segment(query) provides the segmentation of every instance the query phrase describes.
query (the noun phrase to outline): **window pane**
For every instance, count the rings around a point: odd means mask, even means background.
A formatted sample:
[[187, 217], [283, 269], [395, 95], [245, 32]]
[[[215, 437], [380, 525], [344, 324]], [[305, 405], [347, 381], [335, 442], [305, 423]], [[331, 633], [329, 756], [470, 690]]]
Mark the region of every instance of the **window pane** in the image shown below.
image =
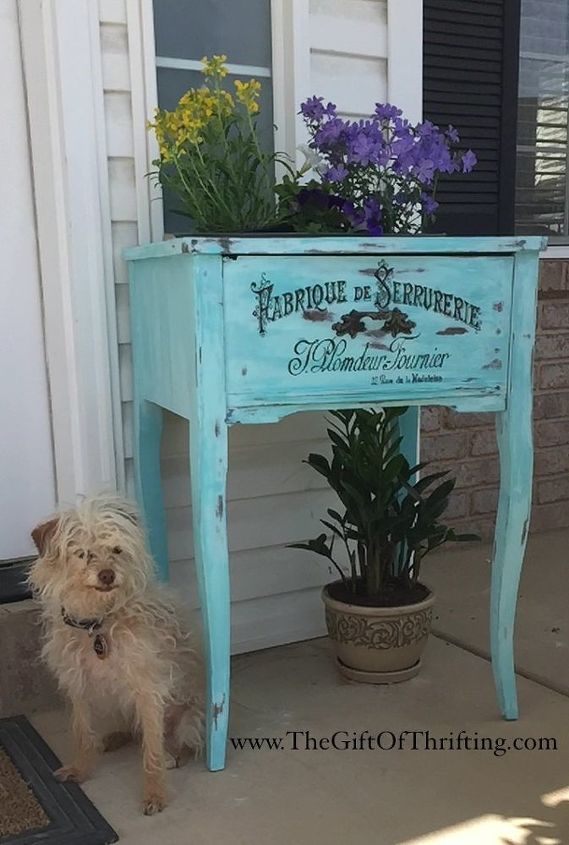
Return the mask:
[[569, 235], [568, 146], [569, 71], [569, 4], [564, 0], [522, 0], [517, 150], [516, 205], [516, 226], [518, 232], [565, 236]]
[[200, 59], [205, 55], [226, 54], [232, 63], [271, 67], [270, 0], [154, 0], [156, 55], [188, 59]]

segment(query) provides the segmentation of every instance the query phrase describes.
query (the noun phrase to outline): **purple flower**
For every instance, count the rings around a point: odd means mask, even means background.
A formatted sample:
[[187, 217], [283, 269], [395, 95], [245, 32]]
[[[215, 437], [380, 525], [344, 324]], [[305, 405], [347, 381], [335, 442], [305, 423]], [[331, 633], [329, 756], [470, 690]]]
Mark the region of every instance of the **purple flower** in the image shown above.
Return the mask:
[[361, 121], [357, 124], [352, 124], [349, 131], [348, 156], [350, 162], [366, 166], [373, 164], [378, 165], [386, 165], [389, 156], [381, 130], [376, 123], [369, 121]]
[[301, 105], [301, 113], [308, 130], [310, 148], [318, 158], [322, 184], [312, 183], [309, 190], [299, 190], [296, 202], [307, 219], [319, 223], [319, 216], [324, 221], [321, 225], [379, 234], [388, 231], [404, 231], [414, 228], [409, 213], [418, 207], [429, 217], [439, 207], [432, 195], [433, 185], [440, 174], [469, 173], [477, 162], [473, 151], [457, 152], [455, 145], [459, 143], [459, 133], [452, 124], [443, 129], [428, 120], [414, 125], [404, 118], [400, 109], [389, 103], [376, 103], [374, 114], [367, 120], [345, 120], [339, 117], [332, 103], [325, 104], [322, 97], [310, 97]]
[[434, 134], [438, 133], [438, 128], [432, 122], [428, 120], [418, 124], [415, 128], [416, 135], [421, 138], [426, 138], [430, 137]]
[[381, 209], [380, 204], [375, 197], [369, 197], [364, 200], [363, 207], [366, 221], [374, 217], [381, 217]]
[[378, 146], [376, 141], [362, 133], [354, 139], [350, 146], [349, 155], [351, 161], [365, 166], [370, 164], [376, 157], [378, 150]]
[[381, 225], [381, 209], [380, 204], [375, 197], [369, 197], [364, 200], [363, 206], [364, 222], [367, 230], [370, 235], [378, 236], [383, 234], [383, 228]]
[[415, 140], [410, 130], [405, 132], [396, 134], [391, 146], [393, 155], [396, 157], [403, 156], [413, 150], [415, 144]]
[[374, 197], [368, 197], [364, 201], [361, 207], [356, 207], [354, 203], [350, 200], [344, 200], [340, 206], [340, 210], [352, 229], [356, 231], [366, 230], [368, 234], [375, 236], [379, 236], [383, 234], [383, 228], [381, 224], [381, 209], [379, 201]]
[[342, 214], [346, 219], [353, 230], [358, 230], [362, 225], [364, 221], [364, 214], [361, 208], [356, 208], [354, 203], [350, 200], [341, 200], [339, 197], [340, 202], [338, 202], [339, 207]]
[[327, 181], [332, 182], [342, 182], [348, 175], [348, 171], [344, 164], [340, 163], [340, 164], [331, 167], [323, 174], [323, 178]]
[[421, 201], [422, 209], [425, 214], [430, 215], [435, 212], [439, 205], [434, 199], [431, 195], [423, 192], [421, 195]]
[[445, 134], [448, 139], [451, 143], [458, 143], [460, 139], [459, 134], [455, 127], [451, 125], [449, 125], [447, 130]]
[[325, 150], [329, 146], [343, 142], [348, 124], [340, 118], [332, 117], [318, 128], [314, 135], [313, 141], [310, 146], [317, 149], [321, 148]]
[[477, 163], [477, 158], [474, 152], [469, 148], [462, 156], [462, 169], [465, 174], [471, 172], [474, 167]]
[[300, 113], [306, 118], [312, 121], [320, 122], [324, 116], [335, 116], [336, 112], [336, 105], [330, 102], [325, 107], [323, 103], [323, 97], [318, 97], [314, 96], [307, 99], [300, 107]]
[[433, 180], [435, 169], [435, 164], [431, 159], [425, 158], [420, 160], [414, 168], [415, 174], [421, 182], [429, 183]]
[[391, 120], [395, 120], [402, 115], [402, 111], [395, 106], [388, 103], [383, 104], [379, 103], [376, 103], [375, 108], [375, 113], [380, 120], [384, 121]]

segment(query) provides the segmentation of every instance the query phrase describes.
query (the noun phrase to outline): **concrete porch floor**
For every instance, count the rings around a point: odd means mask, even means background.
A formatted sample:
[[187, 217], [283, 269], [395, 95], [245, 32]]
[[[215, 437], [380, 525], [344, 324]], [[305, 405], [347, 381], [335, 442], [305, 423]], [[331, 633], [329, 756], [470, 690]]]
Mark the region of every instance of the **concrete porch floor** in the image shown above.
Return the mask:
[[[425, 565], [425, 576], [440, 594], [436, 625], [440, 635], [431, 639], [420, 676], [404, 684], [384, 687], [349, 684], [337, 675], [326, 640], [316, 640], [237, 657], [233, 666], [231, 735], [235, 737], [280, 737], [288, 731], [309, 731], [313, 738], [327, 737], [340, 730], [351, 734], [429, 730], [431, 737], [447, 737], [464, 729], [470, 737], [556, 738], [557, 750], [510, 751], [499, 757], [488, 751], [392, 750], [291, 750], [290, 739], [285, 750], [230, 750], [225, 772], [209, 773], [199, 761], [169, 774], [171, 805], [159, 816], [148, 818], [140, 814], [140, 767], [138, 750], [130, 747], [106, 756], [85, 791], [118, 832], [124, 845], [204, 845], [215, 842], [237, 845], [295, 845], [354, 842], [363, 845], [549, 845], [569, 843], [569, 744], [566, 740], [569, 711], [569, 588], [567, 575], [569, 532], [555, 532], [530, 539], [519, 610], [517, 634], [521, 717], [518, 722], [504, 722], [498, 716], [489, 662], [482, 655], [487, 651], [488, 552], [483, 548], [449, 553]], [[34, 715], [31, 719], [59, 756], [68, 758], [70, 744], [66, 716], [59, 711]]]

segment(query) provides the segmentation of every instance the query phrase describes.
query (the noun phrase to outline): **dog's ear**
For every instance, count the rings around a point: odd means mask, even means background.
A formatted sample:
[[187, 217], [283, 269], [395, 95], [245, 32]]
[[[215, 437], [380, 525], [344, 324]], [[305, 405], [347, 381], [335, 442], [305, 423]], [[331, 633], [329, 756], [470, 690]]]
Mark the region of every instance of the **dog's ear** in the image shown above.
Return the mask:
[[54, 518], [37, 526], [32, 530], [31, 535], [40, 555], [44, 553], [47, 544], [52, 535], [54, 534], [57, 528], [58, 522], [58, 518]]

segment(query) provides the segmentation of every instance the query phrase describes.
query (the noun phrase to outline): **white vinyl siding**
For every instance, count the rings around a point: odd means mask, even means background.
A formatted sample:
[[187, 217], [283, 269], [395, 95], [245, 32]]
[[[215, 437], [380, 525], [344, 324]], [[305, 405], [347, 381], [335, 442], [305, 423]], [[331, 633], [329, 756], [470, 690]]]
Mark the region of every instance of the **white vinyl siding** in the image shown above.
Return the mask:
[[[324, 418], [319, 413], [292, 416], [275, 425], [234, 426], [229, 433], [228, 521], [232, 594], [232, 648], [234, 653], [320, 635], [325, 630], [319, 593], [323, 583], [331, 578], [327, 565], [304, 552], [288, 549], [285, 544], [312, 536], [318, 531], [318, 519], [334, 501], [322, 479], [301, 462], [309, 452], [326, 449]], [[148, 239], [148, 225], [139, 219], [141, 167], [136, 168], [135, 135], [132, 113], [129, 44], [139, 46], [139, 36], [129, 38], [128, 11], [139, 0], [99, 0], [103, 59], [113, 243], [127, 486], [132, 494], [132, 384], [126, 267], [120, 255], [124, 246]], [[310, 77], [301, 84], [307, 94], [316, 93], [336, 101], [343, 113], [358, 116], [367, 114], [375, 101], [384, 100], [389, 94], [387, 0], [310, 0], [305, 0], [304, 13], [309, 9], [309, 37], [303, 41]], [[166, 413], [162, 468], [168, 519], [172, 581], [195, 607], [198, 601], [194, 569], [188, 467], [188, 425], [181, 419]]]
[[311, 90], [336, 103], [342, 116], [357, 118], [369, 116], [375, 102], [387, 100], [387, 5], [383, 0], [310, 0], [309, 30], [310, 34], [310, 64]]

